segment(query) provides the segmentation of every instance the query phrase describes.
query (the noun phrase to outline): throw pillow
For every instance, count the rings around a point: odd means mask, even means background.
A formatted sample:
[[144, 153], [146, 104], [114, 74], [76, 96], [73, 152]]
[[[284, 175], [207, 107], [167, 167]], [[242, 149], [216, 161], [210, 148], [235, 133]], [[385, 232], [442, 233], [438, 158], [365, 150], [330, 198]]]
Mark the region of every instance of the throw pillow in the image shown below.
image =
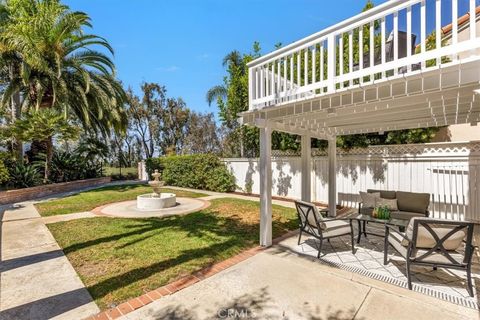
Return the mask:
[[360, 196], [363, 204], [363, 207], [368, 208], [374, 208], [376, 205], [376, 199], [379, 199], [380, 197], [380, 193], [374, 193], [360, 192]]
[[376, 207], [387, 207], [389, 210], [394, 211], [398, 211], [397, 199], [391, 199], [377, 198], [376, 201]]

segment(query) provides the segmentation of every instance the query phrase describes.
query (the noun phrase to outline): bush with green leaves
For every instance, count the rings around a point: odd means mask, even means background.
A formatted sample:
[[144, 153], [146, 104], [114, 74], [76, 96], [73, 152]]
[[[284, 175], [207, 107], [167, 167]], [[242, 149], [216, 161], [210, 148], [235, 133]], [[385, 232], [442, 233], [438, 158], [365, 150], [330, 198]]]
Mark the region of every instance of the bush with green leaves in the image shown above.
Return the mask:
[[6, 183], [9, 179], [10, 177], [8, 169], [2, 160], [0, 160], [0, 185], [2, 185]]
[[164, 168], [163, 159], [165, 158], [148, 158], [145, 162], [146, 170], [149, 178], [151, 178], [155, 170], [157, 170], [160, 172], [162, 172]]
[[224, 165], [213, 169], [206, 179], [206, 189], [219, 192], [227, 192], [234, 191], [236, 186], [235, 182], [235, 178], [227, 169]]
[[230, 192], [235, 190], [235, 177], [230, 173], [225, 165], [217, 156], [210, 154], [201, 154], [197, 155], [172, 156], [147, 160], [147, 171], [150, 173], [157, 169], [162, 172], [162, 180], [169, 185], [174, 186], [223, 192]]
[[42, 184], [42, 178], [40, 173], [36, 165], [27, 165], [18, 163], [10, 170], [9, 175], [10, 176], [9, 185], [12, 188], [26, 188], [36, 186]]
[[61, 152], [55, 152], [52, 158], [49, 180], [55, 183], [72, 181], [93, 178], [100, 177], [102, 174], [102, 170], [101, 165], [95, 162], [89, 161], [83, 156], [77, 153]]

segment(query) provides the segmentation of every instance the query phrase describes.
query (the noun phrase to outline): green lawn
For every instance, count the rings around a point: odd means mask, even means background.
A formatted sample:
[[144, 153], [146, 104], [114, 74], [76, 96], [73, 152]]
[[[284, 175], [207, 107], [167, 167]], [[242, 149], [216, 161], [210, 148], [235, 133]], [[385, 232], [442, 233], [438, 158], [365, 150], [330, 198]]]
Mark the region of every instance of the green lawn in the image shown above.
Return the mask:
[[[247, 248], [257, 245], [259, 237], [259, 202], [225, 198], [214, 200], [209, 208], [188, 215], [165, 218], [136, 219], [98, 218], [76, 220], [48, 225], [51, 231], [95, 300], [101, 309], [106, 309], [168, 283], [178, 278], [228, 258]], [[277, 237], [297, 227], [296, 217], [294, 209], [273, 205], [273, 236]]]
[[[112, 186], [91, 190], [67, 197], [55, 200], [40, 203], [35, 205], [37, 209], [42, 216], [49, 216], [66, 214], [87, 211], [89, 211], [99, 206], [120, 201], [134, 200], [138, 195], [152, 192], [152, 189], [146, 185], [122, 185], [118, 186]], [[186, 191], [175, 190], [164, 188], [161, 192], [173, 192], [179, 197], [186, 197], [195, 198], [207, 196], [206, 194]]]

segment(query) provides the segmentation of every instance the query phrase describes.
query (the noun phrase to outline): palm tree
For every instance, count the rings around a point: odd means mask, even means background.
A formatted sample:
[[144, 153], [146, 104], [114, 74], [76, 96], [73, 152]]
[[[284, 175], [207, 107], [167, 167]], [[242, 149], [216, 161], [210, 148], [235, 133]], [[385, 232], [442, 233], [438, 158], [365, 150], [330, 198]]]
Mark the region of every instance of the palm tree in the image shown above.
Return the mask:
[[[230, 70], [234, 69], [238, 69], [245, 70], [243, 59], [241, 54], [236, 49], [226, 55], [223, 60], [222, 65]], [[206, 100], [210, 106], [215, 100], [219, 99], [226, 99], [228, 92], [227, 86], [223, 84], [224, 85], [217, 85], [213, 87], [208, 91], [206, 95]]]
[[[2, 104], [7, 105], [16, 97], [22, 97], [21, 106], [24, 110], [38, 110], [42, 108], [52, 108], [62, 112], [65, 118], [72, 118], [80, 122], [87, 131], [109, 135], [111, 128], [117, 132], [125, 132], [127, 125], [127, 118], [123, 108], [126, 96], [121, 84], [115, 78], [115, 70], [113, 62], [108, 54], [113, 55], [113, 49], [104, 38], [83, 32], [86, 27], [91, 27], [90, 19], [84, 12], [73, 12], [56, 0], [19, 0], [5, 2], [0, 10], [6, 18], [2, 20], [0, 39], [0, 53], [13, 53], [21, 59], [20, 74], [6, 86], [2, 99]], [[54, 150], [46, 156], [50, 162]], [[52, 137], [49, 137], [47, 143], [51, 144]], [[95, 47], [108, 53], [103, 53]]]
[[4, 26], [0, 40], [6, 49], [17, 52], [22, 56], [25, 87], [19, 88], [14, 82], [8, 86], [3, 97], [4, 104], [15, 94], [22, 90], [24, 95], [23, 104], [24, 108], [35, 108], [52, 107], [61, 109], [67, 114], [70, 110], [85, 127], [107, 134], [111, 128], [118, 130], [125, 130], [127, 121], [123, 108], [126, 95], [121, 85], [114, 77], [114, 64], [109, 56], [92, 47], [100, 48], [113, 55], [113, 49], [104, 38], [84, 33], [84, 27], [91, 27], [90, 19], [84, 12], [71, 12], [67, 6], [60, 4], [58, 0], [42, 0], [38, 1], [22, 0], [6, 2], [6, 9], [10, 17], [9, 22]]

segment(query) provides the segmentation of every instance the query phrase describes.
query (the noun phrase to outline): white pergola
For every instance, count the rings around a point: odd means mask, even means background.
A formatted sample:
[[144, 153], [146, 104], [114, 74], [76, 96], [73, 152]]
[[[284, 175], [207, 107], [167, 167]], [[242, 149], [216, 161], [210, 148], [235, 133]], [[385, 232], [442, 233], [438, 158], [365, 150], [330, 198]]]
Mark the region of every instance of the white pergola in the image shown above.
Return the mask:
[[[480, 118], [480, 40], [476, 33], [477, 16], [473, 13], [468, 20], [468, 28], [459, 29], [457, 0], [452, 0], [452, 36], [448, 44], [442, 44], [441, 31], [437, 33], [437, 49], [426, 51], [426, 6], [424, 0], [392, 0], [378, 7], [253, 61], [249, 65], [250, 109], [241, 115], [242, 123], [260, 128], [260, 183], [261, 205], [260, 245], [270, 246], [272, 242], [272, 202], [271, 131], [279, 131], [301, 135], [302, 174], [301, 193], [303, 201], [311, 201], [311, 138], [328, 140], [328, 164], [329, 214], [335, 217], [337, 200], [336, 185], [336, 136], [439, 126], [467, 123], [476, 126]], [[353, 59], [352, 41], [354, 32], [363, 32], [363, 25], [370, 25], [370, 49], [363, 52], [364, 44], [360, 43], [359, 62]], [[421, 14], [420, 54], [413, 54], [412, 29], [412, 11], [419, 9]], [[385, 21], [391, 16], [393, 20], [392, 40], [393, 48], [401, 48], [400, 33], [406, 33], [406, 51], [396, 50], [389, 57], [386, 25]], [[380, 23], [381, 48], [376, 48], [373, 42], [374, 32], [373, 24]], [[407, 13], [406, 31], [399, 30], [398, 15], [403, 9]], [[437, 32], [440, 27], [442, 0], [437, 0], [436, 6]], [[475, 1], [471, 0], [469, 10], [475, 13]], [[348, 57], [347, 64], [342, 58], [337, 63], [336, 53], [342, 57]], [[363, 62], [368, 59], [379, 63], [370, 64]], [[436, 61], [435, 66], [426, 62], [431, 59]], [[347, 50], [343, 43], [348, 38]], [[459, 41], [464, 36], [466, 32], [466, 40]]]

